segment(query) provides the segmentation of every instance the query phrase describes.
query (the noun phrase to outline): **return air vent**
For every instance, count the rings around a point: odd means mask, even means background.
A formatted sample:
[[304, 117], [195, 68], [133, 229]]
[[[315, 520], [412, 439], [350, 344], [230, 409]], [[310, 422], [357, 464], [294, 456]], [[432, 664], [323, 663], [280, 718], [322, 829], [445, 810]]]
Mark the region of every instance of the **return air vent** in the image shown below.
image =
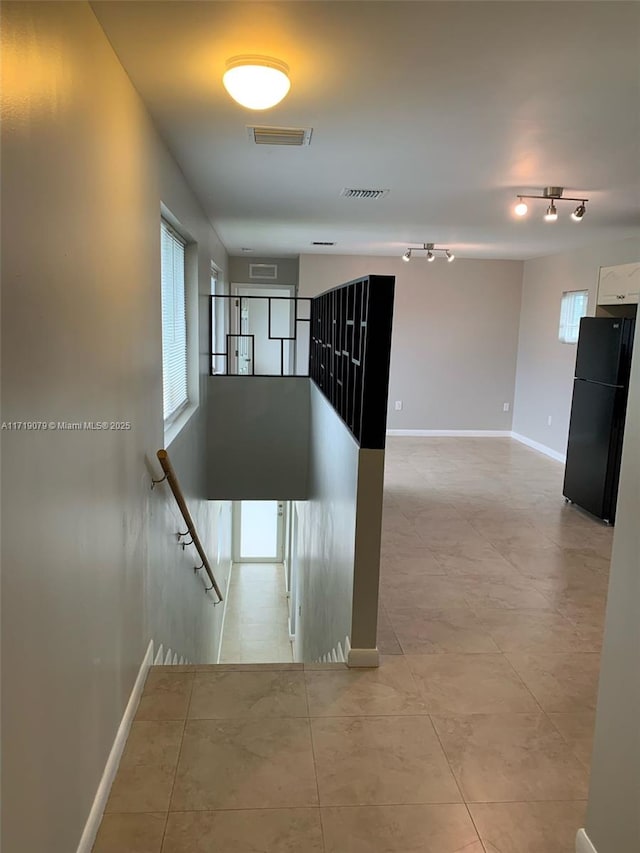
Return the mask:
[[247, 129], [250, 142], [259, 145], [296, 146], [309, 146], [312, 133], [312, 128], [295, 128], [279, 127], [249, 126]]
[[334, 246], [336, 245], [335, 241], [312, 241], [311, 245], [316, 246]]
[[261, 279], [276, 280], [278, 276], [278, 268], [277, 264], [255, 263], [251, 263], [249, 266], [249, 275], [250, 279], [255, 279], [259, 278]]
[[364, 199], [378, 199], [387, 196], [389, 192], [389, 189], [375, 189], [353, 188], [343, 188], [340, 193], [340, 196], [347, 198]]

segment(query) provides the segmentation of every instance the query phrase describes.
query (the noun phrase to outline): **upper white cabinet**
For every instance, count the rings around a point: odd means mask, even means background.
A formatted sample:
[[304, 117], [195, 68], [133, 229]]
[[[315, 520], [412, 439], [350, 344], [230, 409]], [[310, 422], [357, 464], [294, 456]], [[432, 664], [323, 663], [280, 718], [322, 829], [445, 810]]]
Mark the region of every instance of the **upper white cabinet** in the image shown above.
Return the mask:
[[623, 304], [638, 304], [640, 295], [640, 262], [600, 268], [598, 294], [598, 304], [602, 305]]

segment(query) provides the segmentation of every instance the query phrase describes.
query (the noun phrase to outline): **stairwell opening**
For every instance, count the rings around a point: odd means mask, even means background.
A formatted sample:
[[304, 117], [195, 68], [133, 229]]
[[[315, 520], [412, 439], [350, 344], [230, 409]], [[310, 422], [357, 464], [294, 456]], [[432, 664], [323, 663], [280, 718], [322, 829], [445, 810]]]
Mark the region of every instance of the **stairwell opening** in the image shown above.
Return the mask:
[[242, 500], [232, 502], [232, 567], [229, 580], [218, 662], [226, 664], [273, 663], [294, 662], [295, 605], [293, 583], [295, 575], [294, 558], [294, 522], [295, 510], [291, 501]]

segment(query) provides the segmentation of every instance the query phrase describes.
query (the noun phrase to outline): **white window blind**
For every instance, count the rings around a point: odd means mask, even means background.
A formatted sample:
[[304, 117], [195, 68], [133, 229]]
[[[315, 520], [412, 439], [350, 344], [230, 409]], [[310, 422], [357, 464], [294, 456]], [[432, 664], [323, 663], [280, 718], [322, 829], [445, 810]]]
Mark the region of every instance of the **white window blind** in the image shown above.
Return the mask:
[[576, 343], [578, 339], [579, 327], [581, 318], [587, 315], [588, 301], [588, 290], [578, 291], [563, 292], [561, 304], [559, 331], [559, 340], [564, 343]]
[[164, 421], [170, 420], [187, 402], [187, 348], [186, 325], [185, 280], [185, 244], [171, 228], [163, 221], [161, 225], [162, 348], [163, 354], [163, 403]]

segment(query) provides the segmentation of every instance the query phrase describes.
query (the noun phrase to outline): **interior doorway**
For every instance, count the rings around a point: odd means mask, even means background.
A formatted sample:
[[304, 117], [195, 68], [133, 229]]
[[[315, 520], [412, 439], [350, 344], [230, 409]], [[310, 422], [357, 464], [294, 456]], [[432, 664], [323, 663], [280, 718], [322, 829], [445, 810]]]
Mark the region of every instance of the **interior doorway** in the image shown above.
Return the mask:
[[233, 302], [235, 314], [230, 323], [236, 334], [235, 368], [232, 372], [242, 375], [279, 376], [295, 374], [295, 329], [296, 322], [294, 302], [295, 287], [287, 285], [267, 286], [234, 284], [232, 288], [233, 295], [237, 297]]

